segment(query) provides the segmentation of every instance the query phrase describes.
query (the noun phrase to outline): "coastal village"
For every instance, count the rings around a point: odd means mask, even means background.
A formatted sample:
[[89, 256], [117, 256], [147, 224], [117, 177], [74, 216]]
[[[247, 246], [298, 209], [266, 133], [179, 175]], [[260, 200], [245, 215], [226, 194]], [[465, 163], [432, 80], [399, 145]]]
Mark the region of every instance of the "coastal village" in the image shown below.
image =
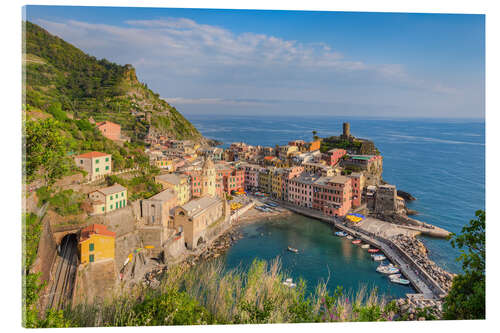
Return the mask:
[[[395, 185], [385, 183], [382, 178], [383, 158], [371, 141], [357, 138], [350, 134], [350, 123], [344, 123], [341, 135], [323, 140], [315, 135], [314, 141], [294, 140], [285, 145], [272, 147], [254, 146], [242, 142], [232, 143], [227, 149], [189, 140], [175, 140], [151, 132], [145, 139], [150, 164], [162, 170], [154, 179], [163, 189], [149, 198], [130, 200], [127, 188], [117, 183], [108, 186], [106, 179], [111, 175], [133, 173], [134, 169], [114, 172], [112, 155], [95, 151], [73, 155], [74, 163], [87, 173], [85, 179], [70, 182], [67, 186], [86, 195], [86, 225], [46, 227], [39, 251], [47, 259], [39, 269], [48, 283], [45, 296], [41, 300], [45, 308], [97, 299], [113, 293], [118, 286], [124, 287], [142, 283], [153, 286], [159, 283], [156, 277], [170, 265], [182, 263], [194, 266], [198, 261], [218, 257], [225, 249], [242, 236], [232, 227], [244, 221], [281, 216], [294, 212], [322, 220], [338, 228], [336, 235], [346, 236], [356, 244], [362, 245], [379, 258], [390, 259], [398, 266], [396, 278], [411, 284], [420, 292], [406, 299], [417, 309], [419, 302], [427, 306], [430, 299], [439, 308], [439, 302], [450, 288], [453, 275], [443, 270], [428, 259], [425, 246], [413, 236], [420, 234], [446, 238], [449, 232], [408, 217], [414, 213], [406, 207], [406, 201], [414, 199], [409, 193], [398, 191]], [[119, 124], [107, 121], [95, 124], [103, 136], [116, 142], [128, 141], [121, 133]], [[325, 150], [324, 145], [337, 147]]]

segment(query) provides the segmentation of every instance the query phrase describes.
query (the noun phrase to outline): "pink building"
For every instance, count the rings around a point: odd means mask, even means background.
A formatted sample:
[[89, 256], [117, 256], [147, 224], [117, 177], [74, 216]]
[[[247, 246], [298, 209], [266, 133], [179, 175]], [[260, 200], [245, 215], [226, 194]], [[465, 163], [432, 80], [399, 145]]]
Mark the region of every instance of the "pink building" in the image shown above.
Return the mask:
[[313, 186], [313, 208], [322, 211], [325, 215], [332, 216], [345, 216], [352, 206], [352, 198], [351, 179], [344, 176], [335, 176], [333, 177], [322, 177], [315, 182]]
[[361, 205], [362, 193], [364, 185], [364, 178], [363, 174], [359, 173], [353, 173], [348, 177], [351, 179], [352, 197], [352, 206], [357, 207]]
[[282, 178], [282, 192], [281, 190], [282, 196], [281, 200], [288, 200], [289, 196], [289, 188], [290, 180], [294, 178], [299, 176], [304, 170], [305, 169], [301, 166], [291, 166], [293, 167], [285, 168], [283, 169]]
[[242, 166], [242, 167], [245, 173], [244, 177], [245, 181], [244, 186], [245, 190], [257, 190], [259, 185], [258, 181], [259, 177], [259, 171], [262, 167], [258, 165], [248, 164], [246, 164]]
[[306, 173], [301, 174], [288, 180], [288, 201], [298, 206], [303, 207], [313, 208], [313, 185], [319, 178], [319, 176]]
[[339, 149], [335, 148], [337, 149], [332, 149], [327, 152], [324, 157], [325, 160], [329, 166], [335, 166], [343, 156], [347, 154], [347, 151], [343, 149]]
[[111, 140], [121, 140], [121, 126], [118, 124], [108, 121], [104, 121], [102, 122], [97, 122], [96, 126], [103, 136]]

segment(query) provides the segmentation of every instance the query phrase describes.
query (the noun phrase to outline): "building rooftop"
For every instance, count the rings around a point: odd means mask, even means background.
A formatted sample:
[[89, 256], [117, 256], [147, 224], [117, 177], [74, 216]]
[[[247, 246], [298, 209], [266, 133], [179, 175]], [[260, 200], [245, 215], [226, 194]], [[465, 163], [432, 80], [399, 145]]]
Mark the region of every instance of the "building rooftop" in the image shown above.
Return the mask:
[[111, 231], [107, 230], [106, 226], [99, 224], [93, 224], [81, 230], [80, 238], [80, 242], [84, 241], [90, 238], [90, 236], [96, 234], [114, 237], [116, 236], [116, 233]]
[[96, 126], [99, 127], [103, 125], [108, 124], [117, 126], [121, 126], [119, 124], [109, 121], [105, 120], [107, 121], [98, 122], [97, 121]]
[[181, 183], [181, 180], [185, 177], [184, 175], [176, 174], [163, 174], [165, 175], [160, 175], [155, 177], [155, 180], [158, 180], [166, 182], [173, 185], [177, 185]]
[[118, 183], [114, 184], [114, 185], [96, 190], [98, 192], [100, 192], [106, 195], [108, 195], [120, 192], [128, 189]]
[[192, 200], [185, 204], [180, 207], [187, 211], [188, 215], [192, 216], [193, 217], [211, 206], [221, 201], [220, 200], [220, 199], [216, 197], [209, 196], [205, 196], [200, 198]]
[[77, 158], [94, 158], [98, 157], [111, 156], [110, 154], [103, 153], [101, 152], [94, 151], [90, 152], [74, 156]]
[[164, 201], [168, 201], [174, 198], [176, 198], [176, 194], [174, 190], [172, 189], [168, 189], [163, 191], [162, 191], [148, 199], [146, 200]]

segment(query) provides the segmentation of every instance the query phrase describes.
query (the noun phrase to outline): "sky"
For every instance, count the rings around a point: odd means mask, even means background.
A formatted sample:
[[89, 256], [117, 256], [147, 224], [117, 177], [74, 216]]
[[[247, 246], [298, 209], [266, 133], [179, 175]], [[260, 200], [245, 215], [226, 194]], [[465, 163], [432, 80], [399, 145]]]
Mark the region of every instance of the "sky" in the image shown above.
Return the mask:
[[134, 66], [139, 79], [184, 114], [281, 115], [345, 115], [367, 117], [484, 118], [485, 64], [485, 15], [288, 11], [227, 10], [108, 7], [27, 6], [24, 17], [95, 57]]

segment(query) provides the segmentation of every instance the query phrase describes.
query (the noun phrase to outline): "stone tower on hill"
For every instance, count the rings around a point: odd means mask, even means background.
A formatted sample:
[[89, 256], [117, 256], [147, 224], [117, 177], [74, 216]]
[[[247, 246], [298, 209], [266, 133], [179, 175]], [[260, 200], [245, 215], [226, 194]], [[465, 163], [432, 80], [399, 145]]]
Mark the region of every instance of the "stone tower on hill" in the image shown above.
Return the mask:
[[201, 195], [202, 197], [207, 195], [214, 196], [216, 195], [216, 181], [215, 166], [211, 158], [206, 158], [203, 165], [202, 170], [202, 184]]
[[348, 122], [344, 122], [343, 125], [343, 134], [341, 136], [342, 139], [348, 139], [352, 138], [350, 131], [350, 124]]

